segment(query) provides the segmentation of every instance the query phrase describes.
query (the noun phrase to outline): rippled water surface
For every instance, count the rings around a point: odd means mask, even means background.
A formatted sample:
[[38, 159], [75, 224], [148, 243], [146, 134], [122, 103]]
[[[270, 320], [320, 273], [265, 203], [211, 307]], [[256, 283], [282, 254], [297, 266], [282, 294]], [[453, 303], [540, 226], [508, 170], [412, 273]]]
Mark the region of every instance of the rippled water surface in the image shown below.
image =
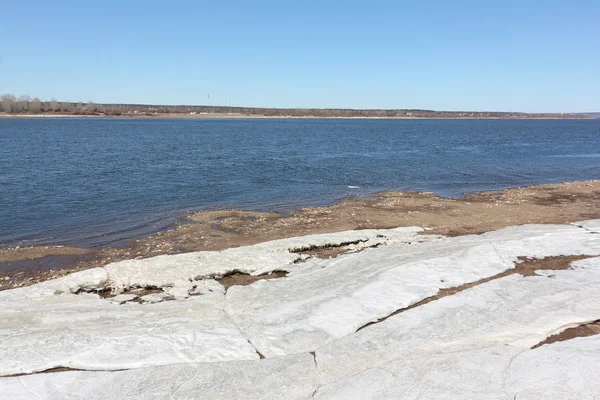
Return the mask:
[[458, 196], [463, 192], [572, 180], [600, 179], [600, 120], [399, 120], [239, 119], [221, 120], [199, 119], [0, 119], [0, 246], [46, 243], [72, 243], [85, 246], [106, 245], [127, 237], [146, 234], [164, 227], [189, 211], [229, 207], [258, 209], [291, 208], [301, 205], [329, 203], [349, 195], [390, 189], [433, 191], [443, 195]]

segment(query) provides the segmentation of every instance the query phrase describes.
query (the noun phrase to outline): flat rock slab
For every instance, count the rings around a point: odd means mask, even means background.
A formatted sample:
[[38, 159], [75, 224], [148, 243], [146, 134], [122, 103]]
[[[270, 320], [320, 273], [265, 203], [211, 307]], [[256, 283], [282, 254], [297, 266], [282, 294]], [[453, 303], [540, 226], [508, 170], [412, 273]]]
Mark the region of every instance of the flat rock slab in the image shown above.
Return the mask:
[[[437, 237], [415, 238], [422, 228], [400, 228], [387, 230], [354, 231], [287, 239], [219, 252], [204, 252], [126, 261], [76, 273], [62, 278], [23, 288], [0, 292], [0, 376], [38, 372], [61, 367], [91, 370], [117, 370], [169, 364], [260, 359], [261, 355], [227, 312], [225, 288], [213, 279], [195, 280], [196, 274], [212, 276], [240, 270], [250, 273], [267, 273], [274, 270], [302, 268], [292, 262], [301, 256], [294, 252], [317, 246], [332, 246], [355, 242], [381, 244], [383, 240], [395, 242], [437, 240]], [[165, 292], [143, 297], [141, 304], [130, 302], [138, 295], [124, 294], [106, 299], [92, 293], [112, 284], [114, 288], [151, 286], [160, 288]], [[161, 301], [175, 298], [175, 301]]]
[[94, 295], [69, 295], [51, 296], [41, 301], [22, 302], [19, 308], [3, 309], [0, 313], [0, 374], [7, 375], [37, 372], [58, 367], [66, 367], [74, 369], [113, 370], [205, 361], [260, 359], [256, 351], [222, 310], [223, 294], [195, 296], [181, 301], [170, 301], [153, 304], [126, 303], [121, 305]]
[[131, 301], [137, 298], [138, 298], [138, 296], [134, 294], [121, 294], [110, 298], [110, 301], [114, 303], [120, 304]]
[[533, 225], [509, 228], [481, 235], [473, 235], [421, 243], [391, 243], [384, 247], [334, 259], [308, 262], [303, 269], [293, 271], [284, 279], [260, 282], [254, 285], [231, 287], [226, 296], [226, 311], [263, 356], [270, 357], [315, 350], [331, 341], [347, 336], [366, 324], [380, 319], [438, 293], [440, 289], [452, 288], [494, 276], [514, 267], [520, 256], [540, 258], [551, 256], [578, 254], [600, 255], [600, 238], [583, 229], [568, 225]]
[[353, 243], [368, 243], [372, 245], [381, 244], [389, 240], [398, 241], [408, 241], [415, 240], [416, 235], [424, 229], [412, 227], [384, 230], [373, 230], [351, 231], [284, 239], [260, 243], [255, 245], [216, 251], [195, 252], [175, 255], [164, 255], [146, 259], [121, 261], [104, 266], [112, 287], [121, 288], [152, 286], [156, 287], [173, 286], [182, 281], [197, 280], [222, 276], [228, 273], [237, 272], [258, 275], [278, 270], [290, 271], [296, 268], [295, 262], [303, 258], [298, 252], [306, 249], [341, 245]]
[[[316, 398], [338, 398], [367, 389], [357, 398], [460, 398], [479, 399], [512, 398], [520, 391], [521, 386], [505, 387], [503, 382], [511, 376], [525, 386], [528, 379], [527, 374], [513, 374], [509, 369], [516, 357], [547, 352], [557, 344], [540, 346], [534, 350], [530, 349], [548, 337], [567, 328], [597, 320], [600, 314], [600, 258], [596, 258], [593, 263], [588, 260], [584, 267], [576, 270], [553, 271], [553, 277], [542, 276], [522, 277], [513, 275], [480, 285], [468, 290], [407, 311], [318, 349], [316, 353], [316, 361], [323, 381], [332, 381], [320, 388]], [[373, 375], [383, 369], [385, 382], [374, 384]], [[577, 363], [578, 358], [574, 357], [570, 366], [575, 371], [588, 367]], [[587, 382], [586, 388], [600, 386], [600, 381]], [[547, 372], [543, 365], [538, 367], [541, 375]], [[547, 389], [558, 388], [562, 385], [556, 382]], [[591, 340], [600, 343], [600, 336], [593, 336]]]
[[310, 354], [302, 354], [257, 362], [247, 361], [233, 361], [225, 363], [192, 363], [113, 372], [90, 372], [78, 371], [42, 374], [0, 379], [0, 392], [6, 399], [57, 399], [66, 400], [87, 399], [91, 400], [138, 399], [152, 400], [171, 399], [308, 399], [317, 388], [319, 383], [313, 358]]
[[596, 219], [598, 220], [591, 220], [576, 222], [571, 225], [578, 226], [583, 227], [583, 228], [592, 232], [599, 233], [600, 233], [600, 220]]
[[304, 353], [262, 360], [180, 364], [109, 372], [63, 372], [0, 379], [1, 392], [14, 399], [49, 398], [131, 399], [136, 398], [162, 399], [177, 398], [243, 399], [248, 398], [273, 399], [383, 399], [514, 399], [593, 399], [600, 388], [600, 336], [579, 338], [531, 349], [531, 345], [564, 328], [588, 321], [599, 312], [600, 258], [578, 262], [575, 270], [557, 271], [553, 279], [546, 276], [524, 277], [512, 276], [483, 284], [469, 290], [405, 312], [317, 350], [315, 354]]
[[[230, 252], [211, 252], [210, 269], [202, 261], [171, 268], [172, 258], [160, 268], [159, 256], [148, 263], [132, 263], [130, 278], [122, 270], [117, 276], [112, 265], [29, 287], [0, 292], [0, 375], [0, 392], [12, 398], [192, 398], [328, 398], [514, 399], [590, 398], [600, 390], [600, 335], [530, 348], [564, 329], [600, 319], [600, 257], [576, 261], [569, 270], [541, 271], [535, 276], [508, 275], [407, 310], [402, 310], [440, 291], [489, 278], [515, 267], [521, 257], [539, 258], [566, 255], [600, 255], [600, 236], [592, 230], [597, 220], [568, 225], [525, 225], [483, 234], [452, 238], [418, 235], [419, 229], [343, 233], [270, 242]], [[203, 268], [208, 277], [242, 263], [249, 256], [257, 256], [246, 269], [250, 274], [279, 269], [282, 265], [290, 272], [285, 278], [258, 281], [248, 286], [232, 286], [227, 290], [213, 279], [185, 279], [186, 274]], [[92, 293], [112, 281], [123, 287], [145, 281], [159, 284], [174, 300], [157, 303], [112, 302]], [[295, 265], [298, 251], [312, 247], [357, 242], [362, 251], [326, 260], [313, 259]], [[35, 372], [58, 367], [88, 370], [10, 377], [6, 375]], [[142, 278], [144, 265], [148, 266], [148, 278]], [[224, 253], [222, 265], [218, 260], [218, 253]]]

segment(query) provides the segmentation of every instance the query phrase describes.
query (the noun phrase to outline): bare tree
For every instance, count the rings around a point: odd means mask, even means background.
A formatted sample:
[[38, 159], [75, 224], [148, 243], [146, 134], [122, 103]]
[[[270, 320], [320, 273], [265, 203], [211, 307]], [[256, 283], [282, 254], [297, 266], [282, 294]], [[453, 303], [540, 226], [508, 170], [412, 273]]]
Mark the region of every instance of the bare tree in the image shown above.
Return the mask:
[[59, 106], [58, 105], [58, 101], [54, 98], [52, 98], [50, 102], [50, 109], [52, 112], [56, 112], [57, 111]]
[[31, 97], [28, 95], [22, 95], [17, 99], [16, 108], [15, 112], [27, 112], [29, 108], [29, 104], [31, 101]]
[[12, 94], [3, 94], [0, 98], [2, 103], [2, 107], [4, 112], [9, 113], [14, 112], [15, 110], [16, 97]]
[[37, 97], [35, 97], [31, 102], [29, 106], [29, 111], [33, 113], [38, 113], [42, 111], [42, 104], [39, 98]]

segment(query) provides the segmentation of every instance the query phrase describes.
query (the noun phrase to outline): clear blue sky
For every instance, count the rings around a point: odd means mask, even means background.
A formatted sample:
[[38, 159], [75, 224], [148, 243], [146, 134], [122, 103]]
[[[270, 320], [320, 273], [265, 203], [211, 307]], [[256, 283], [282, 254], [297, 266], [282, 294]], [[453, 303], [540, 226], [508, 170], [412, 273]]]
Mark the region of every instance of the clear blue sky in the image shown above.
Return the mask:
[[417, 108], [456, 110], [506, 110], [536, 112], [600, 111], [600, 0], [494, 1], [298, 1], [291, 4], [284, 1], [142, 1], [0, 0], [0, 92], [76, 101], [181, 104], [206, 104], [209, 92], [212, 104], [227, 104], [230, 93], [233, 105], [272, 107]]

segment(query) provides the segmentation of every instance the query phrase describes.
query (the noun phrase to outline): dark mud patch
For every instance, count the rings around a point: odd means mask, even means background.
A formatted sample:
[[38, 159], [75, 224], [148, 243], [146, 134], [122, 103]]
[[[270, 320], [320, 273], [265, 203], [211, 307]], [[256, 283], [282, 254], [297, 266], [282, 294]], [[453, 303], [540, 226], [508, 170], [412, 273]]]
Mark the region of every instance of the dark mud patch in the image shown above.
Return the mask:
[[[295, 264], [303, 263], [314, 257], [322, 259], [331, 259], [347, 253], [351, 250], [349, 246], [367, 242], [367, 240], [356, 240], [358, 241], [346, 242], [336, 245], [316, 246], [295, 250], [291, 252], [306, 256], [295, 261]], [[358, 250], [353, 250], [352, 253], [359, 252], [367, 248], [376, 248], [386, 244], [384, 243], [375, 243], [374, 245], [365, 247]]]
[[151, 286], [149, 287], [139, 288], [135, 288], [129, 289], [123, 292], [119, 293], [114, 292], [111, 288], [105, 288], [99, 292], [95, 292], [103, 298], [112, 298], [118, 295], [135, 295], [139, 298], [149, 294], [153, 294], [164, 293], [164, 290], [161, 288]]
[[[129, 300], [118, 303], [120, 304], [133, 303], [143, 304], [154, 303], [150, 301], [146, 301], [141, 297], [152, 294], [161, 294], [165, 293], [164, 288], [153, 286], [129, 288], [123, 292], [119, 292], [108, 286], [97, 290], [79, 290], [74, 294], [90, 293], [99, 295], [101, 298], [110, 300], [120, 295], [131, 295], [136, 296], [130, 300]], [[175, 300], [175, 296], [165, 295], [161, 301], [159, 302]], [[199, 294], [190, 294], [194, 296]]]
[[16, 274], [22, 271], [24, 275], [29, 274], [34, 275], [40, 272], [49, 271], [51, 270], [56, 271], [67, 268], [71, 268], [75, 265], [86, 263], [96, 260], [97, 256], [89, 253], [85, 253], [83, 254], [50, 255], [38, 258], [12, 261], [0, 262], [0, 273], [9, 273]]
[[314, 245], [293, 249], [290, 250], [290, 252], [302, 255], [306, 256], [305, 257], [296, 261], [295, 263], [300, 263], [304, 262], [310, 258], [315, 257], [323, 259], [327, 259], [334, 258], [349, 251], [349, 246], [367, 242], [367, 240], [356, 240], [354, 241], [343, 242], [338, 244]]
[[305, 262], [309, 259], [315, 257], [322, 259], [330, 259], [346, 253], [350, 248], [347, 246], [341, 246], [337, 247], [318, 248], [311, 250], [302, 251], [296, 253], [307, 256], [307, 257], [299, 259], [294, 263], [301, 263]]
[[591, 192], [584, 195], [581, 194], [567, 193], [556, 190], [550, 190], [543, 196], [538, 196], [533, 199], [534, 204], [545, 206], [548, 206], [560, 204], [571, 204], [580, 201], [585, 201], [596, 200], [600, 198], [600, 192], [596, 190]]
[[277, 279], [282, 278], [288, 275], [288, 271], [274, 271], [270, 273], [259, 275], [252, 275], [236, 271], [219, 278], [215, 279], [219, 282], [224, 286], [226, 290], [233, 286], [244, 286], [249, 285], [255, 282], [260, 280], [264, 280]]
[[369, 239], [362, 240], [358, 240], [342, 242], [338, 244], [313, 245], [306, 246], [292, 249], [290, 249], [290, 253], [305, 254], [309, 252], [334, 248], [340, 248], [347, 247], [350, 245], [355, 245], [366, 242]]
[[10, 261], [0, 263], [0, 290], [23, 286], [61, 277], [71, 273], [86, 269], [91, 265], [97, 264], [101, 258], [97, 253], [91, 252], [80, 254], [73, 254], [51, 255], [38, 258]]

